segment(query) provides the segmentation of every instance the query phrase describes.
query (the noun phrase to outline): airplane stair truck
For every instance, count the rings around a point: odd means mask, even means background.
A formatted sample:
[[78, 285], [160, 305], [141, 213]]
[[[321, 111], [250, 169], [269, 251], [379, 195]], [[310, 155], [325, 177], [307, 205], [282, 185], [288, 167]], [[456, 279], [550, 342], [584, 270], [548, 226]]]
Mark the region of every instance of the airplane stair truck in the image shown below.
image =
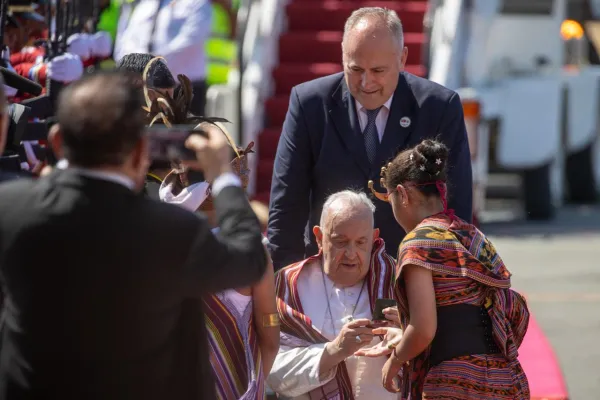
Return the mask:
[[[578, 22], [566, 19], [568, 0], [474, 0], [463, 3], [466, 26], [465, 42], [457, 89], [463, 102], [473, 161], [474, 181], [474, 205], [478, 217], [485, 219], [499, 199], [518, 201], [521, 215], [529, 219], [544, 220], [552, 218], [556, 209], [566, 202], [591, 203], [596, 201], [597, 167], [595, 149], [598, 127], [599, 87], [600, 67], [589, 64], [587, 54], [588, 44], [585, 30]], [[436, 80], [434, 72], [429, 78]]]

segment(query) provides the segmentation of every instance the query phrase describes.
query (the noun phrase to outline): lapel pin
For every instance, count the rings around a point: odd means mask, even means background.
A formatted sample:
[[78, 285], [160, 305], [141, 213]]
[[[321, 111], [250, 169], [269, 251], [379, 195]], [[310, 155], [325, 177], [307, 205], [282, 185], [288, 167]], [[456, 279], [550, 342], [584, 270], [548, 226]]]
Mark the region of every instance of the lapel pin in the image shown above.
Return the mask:
[[410, 118], [405, 116], [400, 119], [400, 125], [402, 128], [406, 128], [410, 126], [411, 124], [411, 120]]

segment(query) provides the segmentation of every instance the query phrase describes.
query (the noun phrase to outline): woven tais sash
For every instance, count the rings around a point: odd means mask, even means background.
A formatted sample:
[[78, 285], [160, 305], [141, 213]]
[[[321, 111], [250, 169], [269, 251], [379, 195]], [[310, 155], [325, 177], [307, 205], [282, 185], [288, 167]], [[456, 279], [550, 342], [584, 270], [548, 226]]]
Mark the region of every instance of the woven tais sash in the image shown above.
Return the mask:
[[265, 394], [263, 370], [258, 338], [253, 322], [252, 303], [250, 303], [242, 315], [227, 298], [216, 295], [207, 295], [203, 299], [209, 346], [209, 357], [215, 380], [217, 398], [221, 400], [235, 399], [254, 400], [261, 400], [265, 398]]
[[[330, 342], [312, 324], [311, 320], [303, 311], [297, 287], [298, 278], [304, 266], [321, 257], [320, 253], [307, 259], [284, 268], [276, 273], [275, 282], [278, 312], [281, 320], [281, 331], [282, 343], [290, 344], [297, 347]], [[385, 252], [385, 245], [383, 239], [378, 239], [374, 242], [369, 272], [366, 277], [370, 304], [372, 313], [377, 298], [392, 298], [393, 292], [395, 260]], [[354, 399], [352, 388], [345, 362], [338, 364], [335, 380], [309, 393], [311, 400], [329, 400], [333, 399], [350, 400]], [[315, 288], [316, 291], [322, 288]]]

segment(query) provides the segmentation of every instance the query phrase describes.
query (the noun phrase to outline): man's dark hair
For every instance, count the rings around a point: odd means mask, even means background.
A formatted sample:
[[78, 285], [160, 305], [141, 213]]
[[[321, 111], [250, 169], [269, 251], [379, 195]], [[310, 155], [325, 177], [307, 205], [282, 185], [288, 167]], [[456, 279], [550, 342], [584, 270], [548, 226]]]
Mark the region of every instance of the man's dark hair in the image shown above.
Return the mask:
[[[175, 79], [165, 63], [161, 60], [154, 63], [148, 75], [148, 86], [159, 89], [167, 89], [174, 88], [176, 85]], [[154, 55], [145, 53], [131, 53], [124, 56], [118, 63], [116, 67], [117, 71], [125, 71], [140, 75], [142, 75], [149, 61], [156, 57]]]
[[114, 71], [92, 74], [74, 82], [61, 91], [58, 103], [57, 117], [59, 126], [63, 136], [63, 147], [67, 160], [72, 164], [83, 167], [112, 166], [121, 165], [134, 148], [143, 134], [145, 125], [145, 114], [142, 109], [143, 101], [139, 96], [140, 84], [134, 83], [128, 73]]

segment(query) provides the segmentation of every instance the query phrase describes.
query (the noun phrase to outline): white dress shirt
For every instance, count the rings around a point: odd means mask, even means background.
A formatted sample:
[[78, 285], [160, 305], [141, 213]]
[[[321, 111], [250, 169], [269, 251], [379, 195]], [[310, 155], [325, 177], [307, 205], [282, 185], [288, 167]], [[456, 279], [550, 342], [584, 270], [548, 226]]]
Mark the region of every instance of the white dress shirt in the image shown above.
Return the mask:
[[[327, 289], [327, 298], [325, 293], [321, 269], [318, 264], [309, 264], [304, 267], [298, 278], [298, 292], [304, 312], [311, 320], [314, 328], [329, 340], [333, 340], [346, 322], [345, 318], [351, 315], [355, 305], [354, 319], [366, 318], [371, 319], [372, 315], [369, 302], [368, 289], [365, 287], [359, 300], [362, 283], [346, 288], [337, 287], [329, 278], [325, 277], [325, 285]], [[309, 400], [308, 392], [325, 384], [335, 377], [336, 368], [329, 371], [319, 371], [320, 360], [324, 350], [325, 344], [316, 344], [311, 346], [293, 348], [281, 346], [267, 381], [270, 388], [279, 394], [281, 399]], [[345, 360], [355, 399], [395, 400], [400, 399], [398, 395], [387, 392], [383, 387], [381, 381], [382, 369], [388, 358], [371, 358], [351, 356]], [[364, 346], [371, 346], [379, 342], [379, 338], [374, 338], [372, 342]], [[333, 322], [330, 317], [327, 305], [328, 296]]]
[[[114, 58], [117, 62], [126, 55], [132, 53], [148, 53], [150, 43], [152, 43], [152, 54], [164, 57], [173, 75], [184, 74], [193, 82], [204, 80], [206, 76], [205, 42], [210, 35], [212, 27], [212, 7], [209, 0], [140, 0], [123, 4], [119, 20], [114, 52]], [[154, 33], [153, 34], [154, 17], [158, 11]]]
[[[377, 128], [379, 140], [381, 142], [383, 137], [390, 111], [393, 98], [393, 94], [384, 104], [376, 117], [375, 124]], [[361, 132], [363, 132], [366, 126], [368, 121], [367, 110], [355, 99], [355, 104], [358, 116]]]

